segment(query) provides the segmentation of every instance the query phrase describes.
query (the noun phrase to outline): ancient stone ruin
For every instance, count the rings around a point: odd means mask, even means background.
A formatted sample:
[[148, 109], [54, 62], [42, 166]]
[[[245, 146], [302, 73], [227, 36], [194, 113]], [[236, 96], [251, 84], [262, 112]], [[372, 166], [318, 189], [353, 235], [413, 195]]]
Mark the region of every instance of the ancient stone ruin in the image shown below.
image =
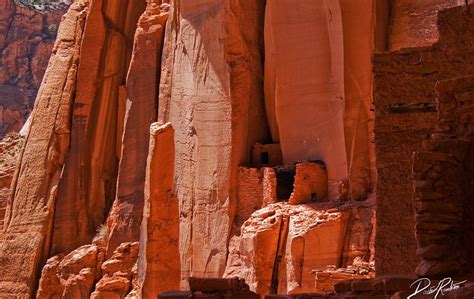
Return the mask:
[[[23, 137], [10, 133], [0, 146], [0, 298], [407, 298], [414, 292], [413, 283], [419, 278], [431, 279], [433, 286], [448, 276], [461, 285], [444, 293], [445, 298], [472, 298], [474, 291], [474, 210], [470, 201], [473, 181], [474, 83], [474, 4], [469, 0], [119, 0], [75, 0], [63, 15], [44, 75]], [[16, 12], [66, 3], [23, 3]], [[11, 14], [0, 20], [0, 31], [10, 27]], [[19, 71], [17, 87], [32, 76]], [[8, 72], [0, 67], [0, 79]]]

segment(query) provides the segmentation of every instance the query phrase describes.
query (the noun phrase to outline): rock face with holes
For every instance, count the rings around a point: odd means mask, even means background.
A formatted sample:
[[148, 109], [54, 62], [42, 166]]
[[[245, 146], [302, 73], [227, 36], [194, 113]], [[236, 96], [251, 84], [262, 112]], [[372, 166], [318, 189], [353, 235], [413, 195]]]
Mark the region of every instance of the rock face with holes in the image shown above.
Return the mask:
[[13, 131], [18, 132], [22, 127], [33, 107], [35, 98], [39, 88], [51, 54], [61, 17], [71, 3], [58, 2], [55, 6], [42, 7], [30, 5], [27, 1], [1, 0], [0, 5], [0, 140], [7, 133]]

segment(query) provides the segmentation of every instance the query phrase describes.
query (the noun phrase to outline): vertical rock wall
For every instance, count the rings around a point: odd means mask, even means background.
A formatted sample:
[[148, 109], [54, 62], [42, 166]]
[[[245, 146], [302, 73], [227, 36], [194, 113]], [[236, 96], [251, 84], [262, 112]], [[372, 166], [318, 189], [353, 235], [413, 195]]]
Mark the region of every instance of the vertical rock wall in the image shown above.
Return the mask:
[[372, 0], [353, 1], [349, 0], [340, 0], [344, 47], [344, 127], [347, 164], [350, 186], [350, 197], [357, 200], [366, 199], [368, 194], [374, 189], [376, 179], [375, 166], [375, 154], [373, 129], [374, 125], [374, 117], [372, 99], [372, 54], [374, 50], [376, 41], [375, 30], [377, 21], [376, 6], [376, 1]]
[[153, 124], [151, 128], [150, 150], [147, 165], [147, 177], [145, 185], [145, 201], [144, 218], [141, 230], [140, 258], [138, 268], [139, 281], [142, 288], [142, 298], [155, 298], [158, 293], [170, 290], [178, 290], [180, 281], [179, 230], [179, 215], [178, 202], [172, 191], [173, 186], [174, 150], [174, 131], [170, 123], [163, 125]]
[[[390, 3], [384, 0], [339, 1], [270, 1], [248, 0], [172, 0], [124, 1], [92, 0], [75, 2], [62, 24], [58, 41], [32, 117], [31, 129], [12, 188], [0, 241], [0, 265], [7, 265], [0, 279], [0, 297], [33, 297], [43, 268], [37, 296], [154, 298], [161, 291], [188, 287], [187, 277], [240, 276], [259, 294], [273, 293], [326, 292], [334, 290], [334, 282], [347, 278], [369, 278], [373, 275], [374, 201], [373, 186], [375, 182], [371, 90], [374, 83], [376, 151], [378, 160], [376, 261], [378, 274], [411, 274], [418, 263], [415, 252], [431, 263], [425, 249], [430, 245], [415, 239], [415, 223], [423, 239], [423, 229], [437, 214], [415, 218], [411, 172], [413, 151], [418, 151], [435, 126], [436, 82], [473, 72], [469, 10], [462, 6], [441, 14], [438, 31], [433, 31], [431, 16], [419, 24], [415, 2], [394, 2], [392, 18], [388, 20]], [[389, 42], [408, 41], [414, 46], [413, 32], [396, 27], [406, 16], [439, 41], [432, 46], [375, 55], [373, 62], [375, 77], [372, 83], [372, 52], [389, 48]], [[471, 227], [470, 209], [464, 200], [463, 220], [454, 224]], [[332, 185], [327, 184], [326, 168], [320, 163], [306, 163], [320, 158], [325, 162]], [[442, 6], [434, 2], [426, 9], [430, 15]], [[391, 39], [387, 32], [389, 22], [394, 33]], [[251, 168], [269, 164], [276, 167]], [[472, 242], [462, 239], [468, 248]]]
[[3, 233], [5, 221], [6, 211], [11, 195], [10, 188], [13, 177], [16, 169], [18, 165], [18, 161], [24, 144], [24, 140], [23, 136], [10, 134], [0, 142], [0, 240], [2, 240]]
[[[168, 5], [160, 7], [160, 1], [149, 1], [144, 14], [140, 17], [135, 35], [133, 52], [127, 77], [126, 87], [127, 95], [125, 109], [123, 134], [118, 140], [122, 147], [117, 184], [117, 195], [109, 218], [110, 234], [108, 245], [108, 252], [111, 253], [120, 243], [139, 240], [139, 228], [142, 221], [144, 197], [145, 173], [149, 142], [149, 126], [157, 119], [158, 101], [158, 86], [161, 67], [161, 57], [164, 34], [164, 29], [168, 16]], [[146, 72], [147, 76], [143, 76]]]
[[0, 284], [0, 297], [31, 297], [37, 285], [41, 266], [48, 257], [51, 244], [51, 230], [58, 185], [62, 168], [69, 145], [70, 123], [70, 110], [76, 85], [75, 78], [77, 74], [80, 51], [87, 8], [87, 3], [78, 0], [69, 10], [59, 29], [58, 38], [56, 42], [50, 64], [41, 87], [32, 117], [30, 131], [27, 137], [25, 148], [22, 153], [19, 168], [13, 183], [14, 192], [7, 208], [4, 236], [0, 244], [0, 262], [3, 266]]
[[[81, 245], [89, 243], [99, 225], [103, 223], [115, 197], [117, 171], [121, 145], [117, 143], [119, 132], [118, 121], [124, 118], [119, 114], [120, 89], [124, 84], [133, 45], [133, 37], [138, 18], [144, 9], [145, 1], [128, 1], [120, 4], [108, 1], [94, 0], [91, 4], [90, 11], [88, 15], [82, 54], [77, 79], [77, 90], [72, 115], [72, 124], [71, 147], [58, 191], [59, 198], [55, 208], [62, 212], [55, 215], [52, 254], [69, 251]], [[113, 252], [113, 247], [109, 252]]]
[[188, 276], [218, 277], [223, 274], [227, 256], [227, 244], [233, 219], [236, 202], [236, 185], [238, 166], [250, 159], [250, 148], [253, 143], [265, 137], [265, 117], [263, 111], [263, 99], [260, 84], [262, 80], [261, 47], [263, 4], [259, 1], [235, 0], [175, 1], [171, 8], [164, 55], [167, 59], [162, 75], [162, 89], [160, 93], [160, 120], [171, 122], [175, 130], [175, 172], [174, 189], [180, 205], [180, 244], [183, 287]]
[[265, 13], [265, 100], [269, 122], [274, 142], [280, 142], [282, 150], [284, 164], [291, 164], [299, 160], [322, 160], [327, 164], [329, 180], [338, 181], [347, 179], [347, 162], [344, 132], [344, 56], [341, 10], [338, 1], [299, 1], [298, 7], [294, 7], [293, 1], [268, 1]]
[[56, 36], [59, 23], [68, 6], [62, 2], [55, 5], [41, 8], [23, 4], [13, 0], [0, 0], [0, 140], [7, 133], [13, 131], [19, 132], [33, 108], [35, 98], [49, 60]]

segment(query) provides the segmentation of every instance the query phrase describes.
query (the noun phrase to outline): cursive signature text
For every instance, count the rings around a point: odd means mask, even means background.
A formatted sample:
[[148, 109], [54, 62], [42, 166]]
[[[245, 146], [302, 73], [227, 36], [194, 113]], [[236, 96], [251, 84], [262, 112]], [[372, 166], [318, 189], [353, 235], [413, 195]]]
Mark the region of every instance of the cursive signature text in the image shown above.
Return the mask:
[[459, 282], [455, 282], [449, 277], [440, 280], [438, 284], [432, 286], [431, 280], [427, 278], [421, 278], [412, 283], [410, 287], [412, 288], [416, 286], [415, 290], [412, 294], [407, 297], [407, 299], [410, 299], [419, 294], [429, 295], [433, 294], [435, 299], [440, 295], [444, 295], [445, 292], [453, 291], [454, 290], [459, 289], [461, 285], [468, 281], [466, 280]]

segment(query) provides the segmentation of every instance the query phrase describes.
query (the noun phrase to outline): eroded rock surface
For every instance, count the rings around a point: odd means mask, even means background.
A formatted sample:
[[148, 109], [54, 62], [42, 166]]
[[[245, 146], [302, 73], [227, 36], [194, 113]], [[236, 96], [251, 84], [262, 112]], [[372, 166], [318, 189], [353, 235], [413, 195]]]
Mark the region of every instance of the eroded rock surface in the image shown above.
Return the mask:
[[294, 1], [271, 1], [267, 3], [265, 14], [265, 101], [273, 141], [281, 144], [284, 164], [290, 164], [300, 160], [324, 160], [328, 168], [329, 180], [340, 181], [347, 178], [347, 165], [343, 123], [344, 111], [344, 56], [341, 11], [338, 1], [308, 1], [299, 2], [304, 9], [291, 9]]
[[170, 123], [161, 126], [156, 123], [151, 126], [150, 152], [148, 157], [145, 186], [145, 203], [140, 241], [139, 280], [142, 298], [155, 298], [159, 293], [169, 290], [179, 290], [180, 278], [179, 233], [179, 216], [178, 201], [172, 190], [173, 176], [174, 160], [175, 149], [174, 144], [174, 130]]
[[11, 185], [14, 174], [19, 161], [24, 142], [24, 137], [15, 133], [11, 133], [0, 142], [0, 240], [2, 240], [7, 206], [11, 198]]
[[58, 255], [49, 259], [43, 269], [36, 298], [87, 298], [93, 289], [96, 281], [100, 274], [100, 266], [104, 257], [104, 249], [94, 245], [85, 245], [73, 251], [67, 255]]
[[55, 6], [41, 7], [35, 7], [25, 1], [1, 0], [0, 5], [0, 139], [4, 137], [6, 133], [13, 131], [18, 132], [22, 127], [33, 108], [34, 102], [50, 57], [56, 37], [59, 24], [70, 3], [57, 2]]
[[[118, 137], [122, 148], [117, 181], [117, 197], [113, 205], [110, 220], [111, 232], [108, 247], [112, 250], [119, 244], [125, 241], [138, 241], [143, 212], [146, 163], [150, 137], [149, 130], [151, 123], [156, 121], [157, 115], [158, 83], [161, 67], [161, 52], [163, 47], [164, 27], [168, 17], [168, 5], [164, 4], [160, 7], [160, 1], [150, 1], [144, 13], [138, 21], [138, 27], [135, 33], [134, 48], [127, 77], [126, 88], [127, 94], [123, 124], [123, 135]], [[148, 75], [143, 77], [144, 72]]]
[[237, 276], [245, 279], [251, 290], [261, 295], [272, 293], [283, 293], [327, 292], [337, 282], [337, 278], [327, 283], [330, 287], [325, 286], [321, 281], [317, 287], [317, 272], [321, 278], [327, 266], [337, 268], [352, 264], [356, 258], [355, 254], [348, 260], [343, 259], [355, 246], [362, 246], [366, 247], [357, 256], [369, 262], [370, 258], [370, 239], [366, 238], [362, 243], [357, 241], [361, 236], [369, 233], [360, 228], [367, 224], [372, 231], [370, 219], [351, 216], [361, 209], [368, 209], [373, 212], [373, 203], [366, 206], [354, 207], [348, 206], [329, 209], [320, 204], [304, 205], [290, 205], [276, 202], [257, 211], [242, 225], [240, 233], [231, 239], [229, 247], [230, 253], [224, 276], [229, 277]]
[[171, 18], [167, 29], [164, 52], [165, 60], [161, 80], [159, 121], [172, 123], [175, 133], [175, 169], [174, 190], [179, 201], [180, 217], [180, 240], [182, 287], [186, 287], [188, 276], [209, 277], [219, 277], [224, 273], [227, 256], [227, 244], [230, 234], [237, 197], [236, 186], [238, 166], [250, 160], [251, 145], [265, 137], [266, 123], [262, 98], [262, 81], [261, 46], [264, 6], [261, 1], [251, 0], [200, 0], [194, 1], [178, 0], [172, 2], [170, 13]]
[[[90, 3], [77, 76], [77, 87], [73, 106], [68, 108], [72, 110], [71, 145], [58, 189], [58, 200], [55, 208], [63, 213], [55, 213], [52, 247], [52, 254], [70, 251], [82, 245], [90, 243], [98, 227], [103, 224], [115, 199], [117, 181], [118, 164], [121, 153], [121, 139], [126, 101], [125, 79], [133, 46], [133, 39], [138, 19], [145, 9], [146, 1], [125, 1], [124, 3], [96, 0]], [[109, 258], [120, 243], [116, 243], [106, 251]], [[144, 138], [147, 133], [142, 133]]]
[[13, 181], [13, 200], [8, 205], [4, 225], [4, 236], [0, 245], [0, 264], [9, 266], [4, 268], [2, 278], [0, 282], [0, 296], [8, 297], [21, 296], [32, 296], [38, 283], [35, 279], [41, 271], [40, 267], [49, 256], [51, 229], [58, 184], [62, 168], [69, 145], [70, 122], [70, 109], [75, 88], [75, 78], [79, 62], [79, 56], [83, 30], [86, 15], [87, 3], [78, 0], [71, 7], [60, 26], [50, 65], [45, 75], [44, 83], [40, 89], [32, 118], [29, 132], [19, 165], [19, 169]]
[[[120, 0], [77, 0], [62, 21], [53, 53], [24, 142], [15, 176], [10, 166], [0, 176], [0, 214], [3, 226], [0, 235], [0, 297], [77, 298], [174, 298], [194, 296], [254, 296], [280, 293], [286, 296], [307, 292], [322, 296], [402, 296], [417, 266], [418, 275], [472, 275], [472, 206], [470, 202], [473, 150], [466, 150], [460, 159], [456, 155], [461, 148], [471, 147], [472, 132], [473, 7], [454, 1], [393, 1], [393, 11], [388, 1], [285, 1], [235, 0]], [[15, 7], [2, 3], [0, 30], [4, 30]], [[2, 86], [0, 91], [23, 101], [30, 95]], [[1, 55], [28, 53], [28, 47], [19, 43]], [[11, 63], [21, 84], [29, 69]], [[2, 109], [0, 117], [7, 120], [19, 119], [12, 109]], [[33, 26], [16, 31], [39, 29], [36, 15], [25, 12]], [[381, 274], [408, 274], [403, 279], [371, 278]], [[404, 44], [427, 47], [386, 52]], [[39, 57], [30, 63], [33, 70], [44, 61]], [[41, 57], [48, 49], [39, 43], [36, 49]], [[17, 146], [4, 145], [5, 154]], [[167, 289], [181, 292], [158, 295]], [[440, 239], [451, 245], [440, 247]], [[457, 250], [451, 259], [448, 252]]]
[[134, 278], [134, 268], [137, 261], [139, 246], [137, 242], [132, 243], [128, 242], [119, 245], [109, 259], [103, 262], [101, 266], [102, 276], [95, 286], [95, 291], [91, 294], [90, 298], [124, 298], [133, 288], [132, 282]]

